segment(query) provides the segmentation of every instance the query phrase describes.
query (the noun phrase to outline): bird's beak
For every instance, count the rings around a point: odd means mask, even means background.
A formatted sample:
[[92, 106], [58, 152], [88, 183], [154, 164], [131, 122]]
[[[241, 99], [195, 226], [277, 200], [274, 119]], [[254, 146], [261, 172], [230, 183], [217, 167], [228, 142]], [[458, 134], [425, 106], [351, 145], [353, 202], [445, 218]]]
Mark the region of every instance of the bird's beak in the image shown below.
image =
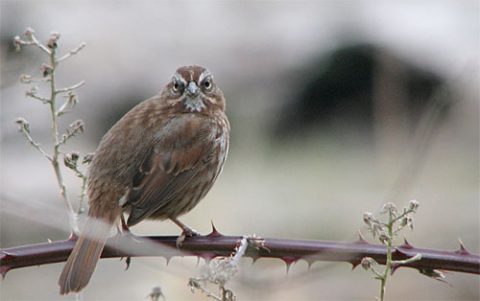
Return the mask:
[[205, 107], [205, 105], [199, 92], [200, 90], [199, 88], [194, 81], [190, 81], [185, 90], [186, 97], [184, 99], [184, 103], [187, 109], [191, 112], [201, 112]]
[[190, 81], [186, 89], [186, 91], [187, 95], [191, 97], [196, 96], [197, 96], [199, 89], [198, 87], [194, 81]]

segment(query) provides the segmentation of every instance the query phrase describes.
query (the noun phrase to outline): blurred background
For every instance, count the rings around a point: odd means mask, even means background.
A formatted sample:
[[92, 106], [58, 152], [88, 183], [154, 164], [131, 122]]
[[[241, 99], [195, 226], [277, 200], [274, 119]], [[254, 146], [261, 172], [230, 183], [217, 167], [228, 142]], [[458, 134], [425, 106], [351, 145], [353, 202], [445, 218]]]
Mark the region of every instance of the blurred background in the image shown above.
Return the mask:
[[[160, 91], [180, 65], [197, 64], [208, 66], [227, 98], [227, 112], [232, 125], [230, 154], [223, 173], [208, 196], [181, 220], [202, 233], [209, 233], [211, 219], [222, 233], [238, 235], [255, 233], [263, 237], [333, 240], [354, 240], [359, 229], [372, 241], [362, 225], [362, 212], [378, 214], [384, 201], [395, 201], [400, 208], [415, 198], [422, 204], [415, 218], [415, 230], [404, 232], [414, 246], [447, 250], [457, 249], [459, 237], [470, 251], [479, 253], [479, 22], [479, 1], [202, 1], [37, 1], [1, 1], [1, 180], [1, 248], [64, 238], [68, 235], [68, 221], [50, 165], [23, 139], [14, 122], [19, 115], [30, 121], [32, 134], [48, 149], [50, 125], [48, 107], [23, 95], [28, 87], [19, 83], [20, 74], [41, 75], [40, 65], [47, 60], [38, 49], [27, 48], [15, 53], [12, 41], [14, 36], [23, 34], [27, 26], [35, 29], [37, 37], [45, 42], [52, 31], [60, 32], [59, 50], [65, 52], [85, 41], [88, 47], [59, 67], [58, 82], [66, 86], [85, 79], [86, 85], [78, 90], [80, 102], [74, 112], [61, 119], [63, 128], [79, 117], [86, 122], [86, 133], [70, 141], [65, 149], [92, 153], [103, 134], [134, 105]], [[235, 279], [228, 284], [241, 300], [373, 300], [379, 285], [369, 273], [346, 264], [316, 263], [309, 269], [303, 260], [293, 265], [287, 277], [283, 261], [262, 259], [253, 265], [245, 258]], [[199, 291], [192, 295], [187, 286], [188, 278], [200, 275], [195, 258], [176, 258], [167, 266], [164, 258], [134, 258], [128, 272], [118, 260], [102, 260], [82, 298], [86, 300], [144, 300], [154, 286], [161, 286], [167, 300], [207, 300]], [[448, 273], [447, 284], [424, 277], [414, 270], [399, 269], [387, 287], [388, 300], [479, 300], [479, 276]], [[1, 284], [1, 300], [74, 300], [75, 296], [59, 297], [57, 279], [63, 263], [10, 271]], [[180, 232], [171, 222], [143, 222], [131, 230], [138, 234], [174, 235]], [[72, 199], [78, 194], [79, 180], [65, 170]], [[40, 93], [49, 90], [40, 85]]]

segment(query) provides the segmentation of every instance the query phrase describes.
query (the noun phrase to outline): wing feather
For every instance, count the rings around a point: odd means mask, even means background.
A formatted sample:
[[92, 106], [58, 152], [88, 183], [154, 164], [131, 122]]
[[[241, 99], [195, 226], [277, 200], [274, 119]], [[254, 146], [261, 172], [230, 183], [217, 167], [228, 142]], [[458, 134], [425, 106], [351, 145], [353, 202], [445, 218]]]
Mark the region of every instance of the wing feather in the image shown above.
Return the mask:
[[137, 173], [134, 177], [126, 205], [130, 207], [130, 215], [127, 224], [132, 226], [156, 212], [163, 209], [168, 211], [168, 206], [179, 199], [201, 171], [209, 164], [213, 157], [214, 147], [212, 142], [215, 138], [215, 132], [211, 123], [199, 122], [195, 124], [185, 124], [184, 128], [178, 127], [182, 132], [171, 131], [172, 127], [165, 127], [163, 131], [169, 131], [158, 136], [162, 137], [146, 155]]

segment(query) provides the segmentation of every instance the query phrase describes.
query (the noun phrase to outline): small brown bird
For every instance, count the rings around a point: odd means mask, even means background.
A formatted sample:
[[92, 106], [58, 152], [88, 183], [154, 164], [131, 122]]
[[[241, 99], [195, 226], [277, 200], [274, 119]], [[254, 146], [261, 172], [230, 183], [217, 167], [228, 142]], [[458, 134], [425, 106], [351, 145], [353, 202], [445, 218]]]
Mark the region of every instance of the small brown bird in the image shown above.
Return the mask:
[[194, 235], [193, 231], [179, 221], [177, 217], [191, 210], [208, 192], [221, 172], [228, 152], [230, 126], [225, 113], [225, 100], [222, 92], [217, 86], [208, 70], [200, 66], [185, 66], [178, 69], [171, 80], [160, 94], [137, 105], [118, 121], [103, 137], [90, 164], [88, 183], [89, 209], [87, 222], [70, 255], [59, 279], [60, 293], [78, 292], [88, 284], [111, 230], [125, 211], [129, 213], [127, 225], [132, 226], [145, 219], [170, 219], [182, 228], [184, 235]]

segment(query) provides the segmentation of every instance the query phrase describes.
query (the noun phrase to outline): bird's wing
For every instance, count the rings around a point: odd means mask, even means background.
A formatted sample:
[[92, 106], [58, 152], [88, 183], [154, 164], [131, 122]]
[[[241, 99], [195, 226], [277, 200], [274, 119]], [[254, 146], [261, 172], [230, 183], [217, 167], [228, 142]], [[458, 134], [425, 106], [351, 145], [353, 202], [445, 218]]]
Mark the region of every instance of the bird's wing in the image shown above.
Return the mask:
[[127, 225], [132, 226], [164, 207], [167, 212], [170, 201], [182, 199], [192, 181], [203, 168], [213, 159], [212, 134], [211, 125], [199, 124], [182, 131], [182, 127], [178, 127], [178, 130], [172, 130], [172, 127], [165, 127], [157, 136], [161, 137], [155, 145], [147, 154], [133, 180], [132, 187], [128, 196], [126, 205], [130, 206], [130, 213]]

